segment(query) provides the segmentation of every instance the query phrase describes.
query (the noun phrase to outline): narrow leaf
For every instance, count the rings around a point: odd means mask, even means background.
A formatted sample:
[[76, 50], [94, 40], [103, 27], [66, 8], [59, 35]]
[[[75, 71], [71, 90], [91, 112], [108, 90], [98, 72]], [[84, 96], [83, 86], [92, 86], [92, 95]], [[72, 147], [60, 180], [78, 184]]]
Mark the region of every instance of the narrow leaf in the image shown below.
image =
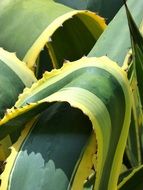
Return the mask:
[[124, 178], [122, 182], [119, 184], [118, 189], [121, 190], [133, 190], [131, 189], [138, 190], [142, 190], [143, 186], [143, 179], [142, 181], [143, 177], [143, 165], [142, 165], [139, 167], [134, 169], [128, 176]]
[[143, 87], [142, 83], [143, 75], [143, 38], [136, 24], [135, 23], [129, 10], [126, 3], [125, 4], [125, 5], [128, 21], [130, 31], [131, 41], [133, 53], [134, 64], [136, 71], [137, 79], [139, 90], [141, 101], [143, 106]]

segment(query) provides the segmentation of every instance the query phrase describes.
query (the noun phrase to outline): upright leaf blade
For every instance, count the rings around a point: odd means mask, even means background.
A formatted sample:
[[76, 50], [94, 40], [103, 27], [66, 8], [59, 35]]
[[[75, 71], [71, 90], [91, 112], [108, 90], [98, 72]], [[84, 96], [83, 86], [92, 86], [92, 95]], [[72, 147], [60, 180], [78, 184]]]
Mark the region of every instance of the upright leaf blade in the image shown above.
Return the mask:
[[136, 73], [138, 85], [140, 96], [142, 104], [143, 106], [143, 86], [142, 82], [143, 76], [143, 38], [136, 24], [135, 23], [129, 10], [126, 3], [125, 4], [125, 5], [128, 21], [130, 32], [132, 48], [133, 52], [134, 66], [136, 71], [135, 71]]
[[[143, 113], [142, 109], [143, 103], [143, 86], [142, 82], [143, 76], [143, 38], [130, 12], [126, 3], [125, 1], [126, 15], [127, 13], [127, 15], [130, 32], [131, 41], [133, 54], [133, 66], [134, 76], [137, 84], [135, 87], [135, 93], [133, 93], [137, 96], [134, 96], [134, 100], [136, 104], [136, 115], [135, 119], [138, 125], [136, 129], [138, 132], [138, 139], [139, 143], [141, 143], [138, 147], [138, 151], [140, 151], [141, 156], [142, 154], [142, 150], [143, 146], [142, 141], [142, 136], [143, 118]], [[141, 146], [141, 150], [140, 148]]]
[[[107, 55], [109, 58], [118, 63], [118, 65], [123, 66], [123, 63], [126, 55], [131, 47], [130, 43], [130, 39], [128, 26], [127, 22], [126, 13], [124, 7], [124, 5], [119, 11], [114, 18], [110, 23], [108, 26], [108, 27], [101, 36], [98, 41], [94, 46], [88, 55], [89, 56], [100, 56]], [[140, 26], [141, 23], [143, 19], [142, 11], [143, 9], [143, 1], [141, 0], [133, 1], [135, 0], [128, 0], [128, 5], [135, 19], [138, 26]], [[115, 40], [112, 39], [117, 39]]]

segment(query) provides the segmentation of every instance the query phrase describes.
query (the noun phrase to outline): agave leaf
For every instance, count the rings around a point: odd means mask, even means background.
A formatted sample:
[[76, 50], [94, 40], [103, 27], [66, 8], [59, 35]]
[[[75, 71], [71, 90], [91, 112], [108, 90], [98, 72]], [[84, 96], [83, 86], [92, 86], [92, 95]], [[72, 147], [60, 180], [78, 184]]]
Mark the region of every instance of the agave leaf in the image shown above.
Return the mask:
[[116, 13], [122, 5], [123, 3], [123, 1], [121, 0], [116, 0], [116, 4], [114, 1], [115, 0], [107, 0], [109, 1], [104, 0], [100, 1], [102, 0], [55, 0], [56, 2], [61, 3], [68, 6], [73, 8], [76, 9], [87, 9], [91, 11], [96, 12], [100, 15], [107, 19], [108, 24], [109, 23], [115, 15]]
[[[95, 190], [99, 190], [108, 189], [112, 190], [116, 189], [121, 166], [129, 128], [131, 107], [130, 96], [130, 88], [124, 71], [113, 62], [104, 56], [103, 58], [83, 58], [70, 64], [67, 64], [59, 70], [52, 71], [51, 73], [46, 73], [43, 79], [34, 84], [31, 89], [27, 89], [20, 97], [18, 102], [16, 104], [17, 110], [11, 108], [11, 112], [0, 121], [0, 138], [2, 138], [13, 131], [20, 130], [24, 127], [25, 123], [35, 116], [49, 107], [49, 109], [54, 106], [54, 112], [57, 111], [55, 102], [59, 101], [62, 102], [68, 102], [72, 107], [80, 109], [88, 117], [92, 124], [93, 130], [96, 135], [98, 149], [97, 154], [97, 162], [94, 161], [93, 165], [96, 172], [96, 179], [94, 187]], [[21, 176], [16, 172], [20, 169], [9, 168], [9, 174], [7, 171], [8, 178], [4, 181], [5, 187], [3, 184], [5, 174], [2, 175], [2, 188], [8, 189], [7, 188], [8, 181], [10, 185], [15, 183], [14, 176]], [[74, 185], [74, 176], [76, 180], [75, 170], [77, 170], [77, 166], [74, 162], [75, 168], [70, 168], [72, 171], [69, 177], [70, 186]], [[17, 159], [14, 159], [15, 163], [11, 164], [17, 168], [22, 166], [21, 162], [17, 162]], [[16, 158], [20, 158], [19, 155], [25, 153], [19, 149], [16, 153]], [[26, 141], [30, 138], [32, 133], [28, 133], [26, 136]], [[77, 161], [78, 163], [78, 159], [83, 160], [79, 154]], [[58, 122], [50, 124], [54, 127]], [[66, 172], [61, 168], [60, 168], [64, 173], [66, 176]], [[25, 144], [24, 138], [21, 143]], [[59, 117], [57, 117], [59, 124], [60, 120]], [[44, 150], [47, 146], [42, 146]], [[33, 174], [33, 178], [35, 181], [34, 172]], [[26, 105], [26, 103], [30, 103], [30, 105]], [[34, 159], [36, 155], [31, 157]], [[79, 165], [79, 172], [80, 170], [80, 163]], [[75, 184], [74, 188], [77, 189]], [[23, 147], [20, 144], [19, 147]], [[53, 186], [56, 183], [55, 180]]]
[[137, 26], [134, 21], [126, 4], [125, 2], [126, 14], [127, 12], [128, 23], [130, 31], [131, 41], [133, 53], [134, 65], [134, 66], [136, 70], [135, 73], [136, 71], [138, 85], [140, 96], [142, 104], [143, 106], [143, 87], [142, 82], [143, 76], [142, 78], [143, 74], [143, 60], [142, 62], [143, 58], [143, 38]]
[[128, 75], [128, 77], [132, 91], [132, 107], [131, 122], [130, 127], [127, 144], [126, 147], [126, 152], [129, 160], [132, 167], [136, 167], [140, 165], [141, 163], [141, 154], [140, 135], [140, 130], [142, 127], [142, 109], [141, 104], [138, 87], [137, 84], [137, 80], [134, 67], [133, 68], [133, 63], [131, 51], [130, 51], [126, 57], [123, 67], [126, 71]]
[[[0, 23], [1, 27], [0, 40], [0, 45], [6, 49], [10, 51], [16, 51], [18, 58], [23, 60], [27, 63], [28, 67], [32, 69], [36, 61], [38, 62], [38, 71], [36, 71], [38, 77], [40, 77], [45, 69], [50, 70], [53, 68], [61, 68], [64, 59], [73, 61], [78, 59], [87, 54], [91, 49], [103, 31], [106, 26], [104, 19], [98, 16], [94, 13], [88, 11], [84, 11], [74, 10], [70, 8], [60, 4], [56, 3], [52, 0], [41, 0], [43, 1], [35, 0], [26, 0], [8, 1], [4, 0], [5, 4], [0, 2]], [[48, 66], [44, 65], [44, 67], [41, 62], [46, 62]]]
[[126, 167], [122, 169], [119, 177], [118, 182], [119, 186], [118, 184], [119, 187], [120, 183], [122, 183], [122, 182], [124, 179], [125, 178], [130, 175], [132, 171], [133, 171], [135, 167], [130, 169], [126, 169], [128, 168], [124, 165]]
[[12, 144], [11, 140], [9, 135], [7, 136], [3, 139], [0, 141], [0, 175], [2, 171], [1, 165], [4, 161], [10, 154], [10, 152], [9, 148]]
[[[80, 153], [88, 139], [91, 132], [91, 124], [87, 118], [83, 116], [82, 112], [74, 108], [72, 108], [67, 104], [58, 103], [52, 106], [42, 114], [36, 123], [31, 122], [27, 127], [22, 133], [20, 138], [12, 148], [12, 152], [10, 156], [7, 161], [7, 166], [4, 172], [9, 173], [10, 166], [14, 161], [16, 159], [15, 171], [10, 184], [10, 189], [35, 189], [40, 188], [41, 190], [46, 189], [52, 190], [56, 190], [58, 185], [59, 190], [67, 189], [72, 172]], [[22, 177], [19, 181], [19, 175], [25, 177], [31, 175], [31, 171], [33, 171], [34, 176], [28, 180], [23, 183]], [[7, 189], [6, 184], [7, 179], [9, 175], [4, 176], [4, 185], [0, 188]], [[34, 126], [29, 133], [30, 124], [34, 125]], [[22, 150], [20, 147], [22, 139], [24, 141], [22, 146]], [[26, 134], [28, 133], [29, 138], [24, 139]], [[18, 148], [20, 148], [19, 157], [17, 154]], [[36, 179], [36, 183], [31, 182]], [[20, 168], [18, 162], [22, 166]]]
[[26, 87], [30, 87], [36, 80], [36, 79], [33, 73], [26, 67], [25, 63], [24, 63], [17, 59], [14, 53], [10, 53], [1, 48], [0, 49], [0, 117], [2, 118], [6, 112], [7, 109], [12, 107], [15, 103], [17, 100], [20, 93], [22, 93], [23, 89]]
[[139, 127], [141, 127], [138, 122], [134, 117], [133, 112], [132, 113], [130, 128], [129, 132], [128, 137], [126, 148], [126, 152], [130, 163], [132, 167], [136, 167], [140, 165], [141, 163], [141, 147], [140, 142]]
[[143, 186], [143, 179], [142, 181], [143, 175], [143, 165], [140, 166], [134, 169], [133, 170], [128, 176], [123, 179], [123, 181], [119, 184], [118, 189], [121, 190], [133, 190], [131, 189], [138, 190], [142, 190]]
[[[76, 170], [73, 172], [72, 181], [72, 189], [83, 189], [84, 183], [85, 182], [88, 180], [89, 182], [89, 176], [94, 175], [95, 177], [95, 171], [92, 171], [94, 170], [90, 168], [96, 167], [95, 166], [97, 150], [97, 144], [96, 139], [94, 131], [90, 136], [88, 143], [86, 145], [86, 149], [85, 147], [84, 152], [79, 159], [78, 163], [78, 167], [79, 168], [75, 167]], [[94, 177], [92, 181], [92, 186], [93, 186], [95, 179]]]
[[[15, 53], [10, 53], [1, 48], [0, 49], [0, 119], [5, 115], [3, 114], [7, 114], [9, 108], [10, 108], [14, 105], [17, 100], [20, 93], [22, 93], [23, 90], [26, 86], [29, 87], [36, 81], [36, 79], [33, 73], [26, 67], [25, 63], [24, 63], [17, 59], [17, 58], [15, 55]], [[0, 160], [4, 160], [8, 155], [11, 152], [7, 149], [11, 145], [11, 141], [9, 136], [6, 136], [5, 138], [0, 141]]]
[[[106, 55], [114, 61], [118, 63], [118, 65], [123, 66], [123, 63], [126, 55], [131, 47], [130, 40], [128, 25], [126, 15], [125, 9], [126, 8], [122, 7], [108, 26], [108, 27], [103, 33], [88, 55], [89, 56], [101, 56]], [[143, 5], [143, 1], [141, 0], [136, 1], [132, 0], [128, 0], [128, 5], [131, 12], [138, 26], [140, 25], [143, 19], [143, 13], [142, 15]], [[117, 40], [112, 40], [115, 39]]]
[[139, 166], [141, 163], [142, 158], [141, 153], [142, 155], [141, 151], [140, 136], [140, 131], [142, 127], [143, 121], [142, 112], [142, 108], [140, 99], [139, 92], [137, 84], [137, 81], [134, 70], [132, 71], [133, 75], [131, 80], [130, 78], [130, 84], [132, 91], [132, 113], [131, 122], [128, 139], [127, 143], [126, 152], [128, 156], [129, 161], [130, 159], [130, 164], [134, 167]]
[[[133, 18], [130, 12], [126, 3], [125, 1], [125, 5], [128, 21], [128, 25], [129, 25], [131, 41], [133, 54], [133, 58], [132, 69], [133, 67], [132, 74], [132, 80], [133, 82], [131, 84], [133, 91], [133, 109], [135, 125], [134, 128], [135, 132], [136, 133], [132, 133], [131, 139], [132, 147], [131, 149], [133, 150], [135, 146], [134, 142], [136, 141], [137, 143], [137, 150], [140, 155], [140, 161], [138, 165], [141, 163], [141, 144], [140, 146], [141, 138], [140, 133], [143, 123], [143, 114], [142, 110], [143, 100], [142, 94], [143, 94], [142, 80], [143, 70], [143, 62], [142, 64], [143, 56], [143, 38], [136, 24], [135, 23]], [[134, 134], [137, 134], [137, 138], [133, 137]], [[134, 155], [134, 151], [131, 153], [133, 154], [131, 157], [135, 156]], [[133, 128], [132, 131], [133, 132]]]

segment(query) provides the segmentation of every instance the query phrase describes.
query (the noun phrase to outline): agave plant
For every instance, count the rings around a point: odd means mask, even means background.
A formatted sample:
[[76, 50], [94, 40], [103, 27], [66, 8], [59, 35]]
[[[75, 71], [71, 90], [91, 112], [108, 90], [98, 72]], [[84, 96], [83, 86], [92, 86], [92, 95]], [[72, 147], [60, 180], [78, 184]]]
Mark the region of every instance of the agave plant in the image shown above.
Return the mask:
[[122, 4], [119, 0], [116, 8], [112, 10], [109, 16], [106, 11], [108, 7], [104, 8], [106, 3], [101, 1], [77, 1], [76, 5], [74, 1], [50, 0], [22, 0], [12, 1], [2, 0], [0, 8], [0, 24], [1, 28], [0, 39], [0, 90], [0, 161], [4, 165], [0, 176], [1, 182], [0, 190], [58, 190], [65, 190], [69, 189], [76, 190], [143, 190], [143, 184], [143, 127], [142, 99], [143, 47], [142, 26], [143, 16], [143, 0], [129, 0], [119, 11], [107, 27], [104, 19], [92, 11], [97, 10], [101, 15], [109, 17], [109, 21]]

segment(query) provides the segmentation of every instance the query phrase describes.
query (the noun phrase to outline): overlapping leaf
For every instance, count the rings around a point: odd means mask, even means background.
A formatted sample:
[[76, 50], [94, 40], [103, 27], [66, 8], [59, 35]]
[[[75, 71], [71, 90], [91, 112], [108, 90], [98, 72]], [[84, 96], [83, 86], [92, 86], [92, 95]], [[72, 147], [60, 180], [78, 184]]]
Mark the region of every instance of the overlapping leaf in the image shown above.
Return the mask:
[[[40, 140], [32, 146], [35, 141], [30, 138], [41, 138], [45, 143], [50, 141], [50, 145], [60, 146], [61, 154], [66, 155], [65, 147], [54, 141], [58, 136], [63, 134], [64, 139], [68, 141], [63, 143], [67, 145], [70, 138], [66, 138], [66, 126], [64, 126], [64, 120], [71, 121], [69, 118], [74, 116], [72, 114], [62, 119], [60, 124], [60, 114], [57, 107], [57, 101], [64, 102], [68, 102], [73, 107], [80, 109], [89, 118], [96, 136], [98, 149], [97, 154], [97, 162], [93, 161], [94, 168], [96, 172], [96, 179], [94, 187], [95, 190], [109, 189], [114, 190], [117, 186], [118, 178], [120, 171], [121, 164], [129, 127], [131, 106], [130, 97], [130, 92], [128, 82], [124, 72], [113, 62], [108, 59], [103, 57], [104, 58], [84, 58], [73, 63], [68, 63], [60, 70], [53, 71], [45, 74], [43, 79], [33, 85], [31, 89], [27, 89], [16, 104], [17, 110], [13, 108], [6, 117], [3, 118], [0, 123], [0, 138], [2, 138], [6, 135], [18, 130], [22, 130], [24, 126], [29, 120], [49, 107], [49, 108], [54, 110], [47, 115], [43, 116], [47, 120], [46, 124], [42, 123], [42, 119], [38, 120], [38, 124], [33, 128], [29, 128], [26, 132], [25, 137], [21, 136], [22, 141], [17, 144], [19, 148], [13, 148], [14, 154], [12, 153], [9, 160], [11, 164], [7, 164], [5, 171], [2, 176], [2, 188], [6, 189], [9, 181], [9, 189], [13, 189], [17, 181], [19, 182], [19, 177], [21, 172], [24, 171], [21, 167], [29, 164], [28, 160], [31, 162], [37, 157], [39, 157], [35, 151], [40, 149], [36, 146], [40, 146]], [[65, 159], [64, 166], [56, 164], [59, 156], [51, 157], [52, 153], [51, 149], [46, 146], [42, 145], [42, 151], [48, 151], [49, 153], [42, 168], [51, 167], [50, 157], [56, 166], [56, 169], [60, 168], [68, 178], [68, 183], [65, 184], [72, 186], [73, 184], [75, 189], [79, 183], [76, 183], [76, 171], [78, 165], [80, 172], [80, 162], [92, 166], [92, 162], [87, 163], [82, 160], [82, 156], [80, 155], [87, 141], [84, 141], [84, 145], [80, 146], [80, 150], [73, 162], [71, 162], [72, 166], [68, 166], [70, 162]], [[55, 115], [57, 113], [56, 118], [52, 121], [48, 119], [50, 113]], [[56, 129], [56, 134], [54, 138], [49, 140], [49, 135], [54, 134], [55, 132], [49, 132], [53, 130]], [[47, 130], [46, 136], [43, 131], [35, 133], [35, 129], [39, 131], [41, 126], [46, 126], [41, 128], [41, 130]], [[60, 125], [64, 128], [63, 133], [61, 129], [57, 129], [54, 127]], [[71, 157], [77, 153], [75, 152], [71, 153], [71, 150], [67, 157]], [[35, 180], [37, 173], [32, 173], [33, 180]], [[74, 145], [72, 140], [72, 144], [76, 150], [78, 142]], [[55, 180], [52, 187], [55, 187], [55, 183], [59, 182]], [[15, 162], [13, 170], [11, 167], [13, 162]], [[27, 144], [29, 142], [32, 143], [30, 148]], [[87, 169], [85, 177], [90, 172]], [[92, 147], [90, 152], [96, 151]], [[54, 153], [59, 155], [58, 149]], [[31, 155], [28, 151], [36, 153]], [[21, 160], [25, 154], [26, 155], [25, 159]], [[89, 139], [90, 133], [86, 133]], [[25, 185], [29, 182], [25, 179]], [[68, 135], [72, 137], [72, 132]], [[67, 165], [67, 170], [63, 168]], [[82, 180], [80, 184], [85, 183]], [[76, 165], [75, 161], [79, 160]], [[68, 174], [67, 174], [69, 170], [72, 171]], [[42, 177], [43, 181], [42, 185], [45, 183]], [[80, 120], [76, 119], [77, 123]], [[90, 123], [85, 125], [90, 126]], [[52, 127], [46, 127], [47, 125]], [[27, 159], [30, 155], [30, 159]], [[93, 159], [91, 155], [90, 159]], [[82, 125], [83, 118], [81, 122]]]
[[126, 190], [126, 189], [130, 190], [134, 189], [135, 190], [142, 190], [143, 186], [143, 180], [142, 182], [143, 174], [143, 165], [140, 166], [134, 169], [133, 170], [127, 177], [125, 177], [123, 181], [119, 184], [118, 189], [121, 190]]
[[[36, 80], [36, 79], [33, 73], [26, 67], [25, 63], [24, 63], [17, 59], [15, 53], [10, 53], [1, 48], [0, 49], [0, 119], [5, 115], [3, 114], [7, 114], [8, 109], [14, 106], [14, 105], [17, 100], [20, 93], [22, 93], [23, 89], [26, 87], [30, 87]], [[0, 141], [0, 161], [5, 159], [8, 155], [9, 154], [8, 145], [9, 147], [11, 145], [11, 141], [9, 137], [6, 137]]]
[[142, 155], [141, 149], [142, 145], [140, 144], [141, 142], [141, 134], [143, 123], [143, 115], [142, 110], [143, 100], [142, 96], [143, 92], [142, 81], [143, 77], [143, 61], [142, 63], [143, 57], [143, 38], [138, 28], [135, 23], [126, 3], [125, 2], [125, 7], [127, 15], [129, 28], [130, 32], [131, 41], [132, 49], [132, 57], [133, 59], [131, 65], [132, 65], [131, 69], [132, 68], [129, 72], [131, 73], [130, 80], [131, 85], [133, 93], [133, 100], [132, 98], [133, 106], [133, 111], [132, 124], [130, 129], [129, 138], [129, 143], [127, 144], [129, 153], [129, 159], [132, 160], [131, 162], [133, 166], [138, 166], [141, 164], [142, 158], [141, 159]]
[[103, 18], [101, 18], [93, 13], [89, 11], [82, 11], [74, 10], [70, 8], [60, 4], [56, 3], [52, 0], [41, 0], [43, 1], [35, 0], [26, 0], [8, 1], [4, 0], [3, 2], [0, 2], [0, 26], [1, 30], [0, 37], [0, 46], [4, 47], [7, 51], [16, 51], [18, 58], [23, 60], [27, 63], [28, 67], [32, 68], [37, 61], [37, 72], [36, 70], [37, 77], [41, 77], [42, 73], [46, 70], [50, 70], [53, 68], [60, 68], [65, 58], [72, 61], [76, 60], [87, 54], [91, 49], [103, 31], [106, 25]]
[[[119, 64], [117, 65], [123, 66], [123, 63], [126, 55], [131, 47], [130, 41], [130, 37], [129, 32], [127, 19], [125, 9], [123, 6], [108, 26], [107, 30], [104, 31], [104, 32], [98, 41], [88, 55], [89, 56], [101, 56], [106, 55], [113, 60]], [[140, 25], [143, 19], [143, 13], [142, 15], [143, 6], [143, 1], [141, 0], [136, 1], [132, 0], [128, 0], [128, 5], [131, 12], [134, 17], [136, 22], [138, 26]]]
[[17, 100], [20, 93], [22, 93], [23, 89], [26, 87], [30, 87], [36, 80], [35, 76], [34, 75], [25, 65], [26, 64], [17, 59], [14, 53], [9, 53], [4, 50], [1, 47], [0, 52], [0, 118], [2, 118], [8, 108], [10, 108], [14, 105]]
[[104, 0], [100, 1], [102, 0], [55, 0], [56, 2], [64, 4], [75, 9], [87, 9], [91, 11], [96, 12], [100, 15], [107, 19], [108, 24], [109, 23], [119, 9], [123, 3], [121, 0], [116, 0], [116, 2], [113, 0], [107, 0], [109, 1]]
[[139, 30], [134, 21], [126, 4], [125, 2], [126, 9], [128, 20], [129, 26], [131, 37], [132, 50], [133, 50], [134, 65], [137, 78], [138, 85], [141, 101], [143, 106], [143, 87], [142, 83], [143, 75], [143, 38]]

